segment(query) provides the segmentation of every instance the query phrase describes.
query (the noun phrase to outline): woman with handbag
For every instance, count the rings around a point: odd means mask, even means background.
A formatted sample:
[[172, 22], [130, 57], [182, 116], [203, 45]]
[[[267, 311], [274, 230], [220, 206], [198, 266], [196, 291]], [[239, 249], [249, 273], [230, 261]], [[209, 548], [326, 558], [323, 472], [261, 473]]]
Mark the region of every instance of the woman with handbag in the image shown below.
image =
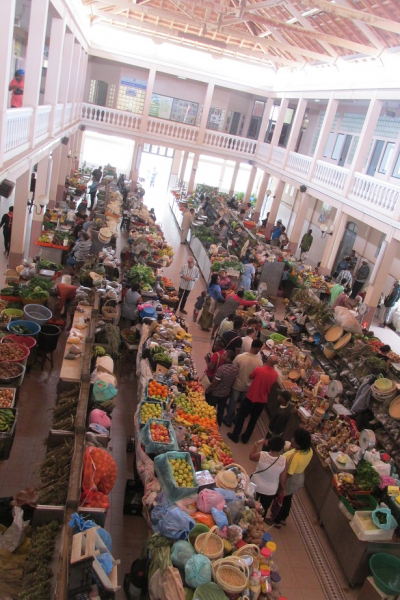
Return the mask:
[[284, 494], [286, 489], [286, 478], [287, 464], [286, 459], [282, 454], [285, 443], [282, 437], [274, 437], [268, 440], [262, 439], [255, 443], [249, 455], [250, 460], [258, 463], [255, 471], [251, 476], [251, 482], [256, 484], [257, 499], [261, 504], [265, 511], [265, 517], [277, 493]]
[[292, 449], [283, 454], [287, 461], [287, 472], [286, 493], [283, 498], [281, 507], [278, 513], [272, 519], [268, 519], [267, 523], [277, 528], [281, 528], [281, 525], [286, 525], [286, 521], [290, 513], [292, 498], [297, 491], [304, 486], [304, 473], [313, 456], [313, 451], [311, 447], [311, 436], [309, 432], [302, 428], [300, 428], [294, 431], [292, 442]]

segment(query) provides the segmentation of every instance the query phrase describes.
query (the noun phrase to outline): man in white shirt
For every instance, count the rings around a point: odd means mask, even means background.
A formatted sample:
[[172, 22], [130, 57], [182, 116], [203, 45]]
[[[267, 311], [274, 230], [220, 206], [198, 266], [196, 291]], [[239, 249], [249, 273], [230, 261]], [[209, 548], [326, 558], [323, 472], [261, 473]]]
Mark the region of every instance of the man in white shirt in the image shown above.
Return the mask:
[[237, 404], [243, 400], [246, 396], [247, 391], [251, 384], [250, 375], [255, 368], [263, 366], [262, 360], [260, 356], [260, 351], [264, 343], [257, 339], [253, 339], [250, 350], [251, 351], [240, 354], [235, 358], [234, 363], [239, 365], [239, 372], [233, 385], [230, 396], [227, 413], [223, 423], [229, 427], [232, 426]]
[[187, 311], [183, 309], [185, 309], [186, 302], [191, 290], [193, 289], [195, 283], [199, 278], [199, 270], [194, 264], [194, 258], [189, 256], [187, 263], [182, 267], [180, 272], [179, 291], [178, 295], [179, 299], [175, 307], [175, 311], [178, 311], [178, 307], [183, 314], [187, 314]]
[[240, 352], [240, 354], [246, 353], [250, 352], [253, 340], [255, 339], [257, 333], [255, 329], [251, 327], [250, 327], [246, 329], [246, 334], [247, 335], [242, 338], [242, 344]]

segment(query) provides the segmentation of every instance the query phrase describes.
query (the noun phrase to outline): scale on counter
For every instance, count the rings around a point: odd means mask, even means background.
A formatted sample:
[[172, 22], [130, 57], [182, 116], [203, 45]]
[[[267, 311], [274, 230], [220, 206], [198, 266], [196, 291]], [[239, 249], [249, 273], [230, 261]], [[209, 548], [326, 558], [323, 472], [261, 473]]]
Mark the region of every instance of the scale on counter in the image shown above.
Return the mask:
[[336, 380], [331, 380], [328, 385], [327, 390], [327, 396], [332, 400], [336, 398], [341, 396], [343, 393], [343, 386], [341, 382]]
[[375, 433], [369, 429], [365, 429], [360, 432], [359, 441], [359, 445], [362, 451], [362, 459], [365, 453], [365, 452], [371, 450], [375, 447], [376, 443], [376, 438]]

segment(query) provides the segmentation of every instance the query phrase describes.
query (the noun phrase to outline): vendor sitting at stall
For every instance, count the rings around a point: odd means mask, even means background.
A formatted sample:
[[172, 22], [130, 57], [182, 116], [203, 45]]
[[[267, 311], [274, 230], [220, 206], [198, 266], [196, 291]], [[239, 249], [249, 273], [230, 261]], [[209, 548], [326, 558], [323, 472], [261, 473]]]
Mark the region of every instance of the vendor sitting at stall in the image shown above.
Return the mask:
[[91, 250], [92, 242], [88, 233], [82, 231], [79, 233], [79, 237], [66, 262], [67, 266], [71, 267], [72, 272], [75, 272], [75, 269], [84, 263], [88, 258], [90, 254]]
[[228, 227], [224, 220], [221, 219], [219, 222], [219, 228], [220, 226], [219, 233], [219, 238], [222, 240], [220, 241], [226, 242], [228, 238]]
[[351, 309], [351, 305], [349, 302], [349, 297], [351, 292], [351, 288], [350, 286], [346, 286], [343, 292], [339, 295], [335, 301], [332, 306], [332, 310], [333, 310], [337, 307], [344, 307], [350, 309]]
[[231, 287], [231, 280], [227, 275], [227, 274], [226, 270], [221, 270], [219, 273], [219, 285], [221, 289], [221, 293], [225, 298], [227, 294], [227, 292]]

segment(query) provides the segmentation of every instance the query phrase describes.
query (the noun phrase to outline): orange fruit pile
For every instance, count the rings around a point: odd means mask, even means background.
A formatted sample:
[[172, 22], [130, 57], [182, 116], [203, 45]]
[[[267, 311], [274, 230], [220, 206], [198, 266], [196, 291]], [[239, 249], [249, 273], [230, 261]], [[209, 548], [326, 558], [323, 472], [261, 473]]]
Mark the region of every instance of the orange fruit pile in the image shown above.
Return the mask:
[[166, 399], [168, 395], [168, 387], [165, 385], [161, 384], [154, 380], [153, 380], [149, 382], [148, 389], [148, 396], [152, 398], [162, 399]]

